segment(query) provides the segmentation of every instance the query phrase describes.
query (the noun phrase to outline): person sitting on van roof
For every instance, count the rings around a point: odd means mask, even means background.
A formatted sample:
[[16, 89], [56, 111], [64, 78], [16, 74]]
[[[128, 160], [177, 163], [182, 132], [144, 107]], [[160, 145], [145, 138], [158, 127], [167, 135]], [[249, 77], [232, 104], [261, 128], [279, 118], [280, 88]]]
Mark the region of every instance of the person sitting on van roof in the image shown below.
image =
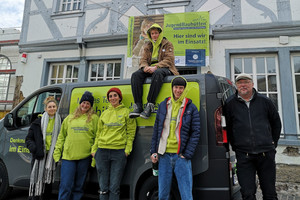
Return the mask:
[[186, 98], [187, 91], [186, 87], [188, 82], [183, 77], [179, 76], [172, 79], [172, 95], [160, 103], [157, 113], [154, 127], [151, 145], [151, 159], [153, 163], [159, 162], [158, 182], [159, 184], [159, 199], [169, 199], [169, 195], [172, 182], [173, 171], [176, 176], [181, 197], [181, 199], [193, 199], [192, 195], [193, 181], [191, 159], [193, 156], [200, 137], [200, 116], [197, 108], [190, 99]]
[[[144, 47], [144, 51], [142, 57], [140, 61], [140, 69], [132, 74], [131, 79], [131, 84], [132, 92], [134, 99], [134, 109], [129, 115], [130, 118], [141, 117], [146, 119], [150, 117], [151, 113], [155, 111], [154, 110], [155, 102], [160, 90], [163, 83], [164, 78], [169, 75], [177, 75], [179, 74], [175, 66], [174, 48], [171, 42], [166, 39], [163, 35], [162, 29], [159, 25], [155, 23], [149, 28], [147, 32], [149, 40]], [[152, 77], [152, 79], [147, 99], [147, 104], [143, 112], [142, 98], [143, 90], [143, 83], [147, 77]]]

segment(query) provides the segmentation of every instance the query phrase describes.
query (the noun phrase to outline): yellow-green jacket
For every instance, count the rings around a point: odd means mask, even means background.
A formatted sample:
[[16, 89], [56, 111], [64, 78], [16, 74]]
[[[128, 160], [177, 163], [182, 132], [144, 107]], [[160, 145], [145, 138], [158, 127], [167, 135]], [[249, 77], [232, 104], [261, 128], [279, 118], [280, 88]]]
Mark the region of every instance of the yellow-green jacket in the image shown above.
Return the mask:
[[129, 109], [122, 104], [117, 107], [109, 106], [109, 108], [102, 113], [99, 119], [98, 125], [98, 129], [94, 145], [93, 145], [91, 153], [95, 153], [98, 148], [115, 149], [125, 149], [125, 153], [129, 154], [132, 150], [132, 146], [136, 131], [136, 123], [135, 119], [129, 118]]
[[87, 123], [87, 115], [85, 114], [80, 116], [79, 118], [73, 119], [74, 115], [70, 113], [64, 120], [62, 124], [61, 128], [56, 144], [53, 156], [55, 162], [59, 161], [61, 157], [66, 160], [78, 160], [86, 158], [90, 155], [92, 145], [93, 145], [97, 130], [98, 115], [94, 114], [92, 116], [92, 120]]

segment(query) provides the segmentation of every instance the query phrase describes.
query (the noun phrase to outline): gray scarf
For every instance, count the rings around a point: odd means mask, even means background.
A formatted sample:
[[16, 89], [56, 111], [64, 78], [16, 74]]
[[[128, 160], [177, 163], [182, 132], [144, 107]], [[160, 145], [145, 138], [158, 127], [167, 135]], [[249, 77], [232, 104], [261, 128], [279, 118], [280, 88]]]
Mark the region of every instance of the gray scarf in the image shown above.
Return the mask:
[[43, 136], [44, 147], [44, 155], [43, 159], [39, 160], [36, 159], [34, 163], [33, 168], [31, 172], [30, 181], [29, 196], [41, 196], [44, 190], [44, 187], [45, 183], [49, 184], [54, 182], [55, 178], [55, 163], [53, 159], [53, 155], [54, 149], [60, 129], [61, 125], [61, 119], [58, 113], [55, 114], [55, 120], [52, 135], [52, 139], [50, 149], [47, 155], [46, 152], [46, 133], [49, 120], [49, 116], [47, 112], [45, 112], [42, 117], [41, 120], [41, 128]]

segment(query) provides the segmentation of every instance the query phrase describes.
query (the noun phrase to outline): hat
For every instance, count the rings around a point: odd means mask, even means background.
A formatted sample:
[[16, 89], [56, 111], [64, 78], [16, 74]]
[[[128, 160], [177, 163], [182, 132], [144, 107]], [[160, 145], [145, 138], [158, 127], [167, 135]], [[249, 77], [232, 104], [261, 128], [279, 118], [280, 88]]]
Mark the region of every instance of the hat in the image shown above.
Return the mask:
[[240, 80], [246, 80], [244, 79], [252, 80], [252, 76], [248, 74], [244, 73], [239, 74], [236, 78], [235, 82], [236, 82]]
[[112, 92], [116, 92], [119, 96], [121, 101], [122, 99], [122, 94], [119, 88], [111, 88], [107, 93], [107, 99], [109, 99], [109, 93]]
[[185, 89], [186, 85], [186, 81], [183, 77], [179, 76], [180, 77], [175, 77], [172, 81], [172, 89], [174, 85], [180, 86], [184, 86]]
[[94, 102], [94, 98], [91, 92], [87, 91], [85, 91], [85, 92], [82, 96], [79, 103], [81, 104], [83, 101], [88, 101], [91, 105], [92, 108]]

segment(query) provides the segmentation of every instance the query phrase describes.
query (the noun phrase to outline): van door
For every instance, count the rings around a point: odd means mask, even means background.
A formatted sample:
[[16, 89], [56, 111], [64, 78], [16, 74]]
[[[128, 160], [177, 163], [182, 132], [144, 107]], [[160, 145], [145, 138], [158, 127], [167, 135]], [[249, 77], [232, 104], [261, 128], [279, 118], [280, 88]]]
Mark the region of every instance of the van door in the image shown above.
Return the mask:
[[29, 185], [31, 166], [31, 155], [25, 144], [25, 139], [27, 135], [29, 127], [34, 120], [38, 118], [38, 115], [43, 113], [44, 109], [43, 101], [49, 96], [54, 96], [59, 103], [62, 93], [60, 89], [49, 89], [47, 90], [39, 91], [23, 101], [20, 105], [5, 117], [4, 122], [4, 126], [1, 137], [1, 142], [5, 141], [0, 145], [4, 147], [1, 152], [7, 171], [10, 185], [24, 187], [28, 187]]

